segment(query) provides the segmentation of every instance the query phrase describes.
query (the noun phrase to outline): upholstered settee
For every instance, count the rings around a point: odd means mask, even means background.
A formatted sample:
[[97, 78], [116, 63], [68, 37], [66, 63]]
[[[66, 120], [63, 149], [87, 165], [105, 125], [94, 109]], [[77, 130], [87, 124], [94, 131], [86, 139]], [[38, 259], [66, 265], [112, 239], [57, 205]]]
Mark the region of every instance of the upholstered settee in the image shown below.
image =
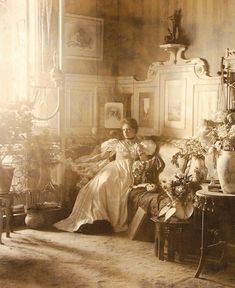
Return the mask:
[[[160, 183], [165, 180], [173, 179], [176, 173], [180, 173], [179, 169], [174, 166], [171, 161], [173, 156], [178, 150], [175, 144], [179, 139], [164, 138], [160, 137], [152, 136], [150, 138], [157, 142], [158, 148], [158, 154], [164, 163], [163, 169], [161, 169], [155, 178], [157, 186], [156, 192], [151, 192], [143, 191], [143, 189], [131, 190], [128, 197], [128, 220], [130, 224], [138, 208], [139, 207], [143, 208], [147, 213], [150, 218], [158, 215], [160, 209], [169, 201], [166, 197], [165, 193], [162, 189]], [[71, 171], [70, 169], [66, 169], [65, 174], [65, 203], [67, 214], [70, 213], [76, 199], [78, 193], [83, 184], [83, 178], [75, 172]], [[81, 145], [75, 149], [72, 155], [68, 155], [72, 158], [75, 159], [85, 154], [91, 153], [94, 149], [95, 145]], [[208, 164], [212, 166], [209, 158]], [[99, 143], [95, 149], [99, 148]], [[197, 187], [200, 189], [200, 186]], [[210, 173], [208, 177], [210, 177]]]

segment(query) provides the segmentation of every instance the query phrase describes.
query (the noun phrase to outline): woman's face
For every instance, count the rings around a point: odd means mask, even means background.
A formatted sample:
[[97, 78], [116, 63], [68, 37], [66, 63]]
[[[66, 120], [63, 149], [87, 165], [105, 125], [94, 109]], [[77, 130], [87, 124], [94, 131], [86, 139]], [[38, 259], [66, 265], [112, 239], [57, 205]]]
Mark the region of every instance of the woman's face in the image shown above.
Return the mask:
[[122, 127], [123, 134], [124, 138], [128, 139], [132, 139], [135, 138], [136, 134], [136, 130], [129, 126], [131, 125], [127, 124], [124, 124]]

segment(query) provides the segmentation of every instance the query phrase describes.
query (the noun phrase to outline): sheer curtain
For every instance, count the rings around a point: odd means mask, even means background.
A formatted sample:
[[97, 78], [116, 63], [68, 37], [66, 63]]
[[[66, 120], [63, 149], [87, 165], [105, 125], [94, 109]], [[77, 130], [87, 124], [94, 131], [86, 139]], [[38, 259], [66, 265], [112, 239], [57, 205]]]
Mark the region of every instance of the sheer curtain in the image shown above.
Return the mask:
[[1, 0], [0, 3], [0, 96], [0, 103], [2, 107], [13, 101], [27, 98], [27, 41], [26, 28], [27, 0], [19, 0], [15, 1], [11, 0]]

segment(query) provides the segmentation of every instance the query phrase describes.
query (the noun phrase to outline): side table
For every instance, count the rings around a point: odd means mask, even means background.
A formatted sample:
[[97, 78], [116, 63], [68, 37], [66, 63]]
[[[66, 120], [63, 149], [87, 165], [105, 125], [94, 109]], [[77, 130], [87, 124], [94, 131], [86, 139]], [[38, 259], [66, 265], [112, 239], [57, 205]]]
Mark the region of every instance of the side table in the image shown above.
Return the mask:
[[165, 260], [164, 253], [164, 249], [166, 241], [167, 243], [167, 261], [175, 261], [175, 252], [177, 251], [179, 255], [179, 261], [183, 261], [185, 257], [186, 251], [185, 247], [187, 246], [188, 237], [189, 233], [189, 227], [190, 223], [186, 220], [179, 220], [177, 219], [168, 221], [164, 221], [164, 219], [157, 219], [151, 218], [155, 223], [155, 255], [161, 260]]
[[[231, 238], [231, 232], [233, 227], [232, 218], [230, 214], [232, 207], [235, 203], [235, 194], [227, 194], [220, 192], [215, 192], [204, 190], [200, 190], [196, 192], [196, 201], [195, 206], [201, 209], [201, 247], [200, 258], [196, 273], [194, 278], [198, 278], [200, 275], [204, 265], [208, 251], [213, 248], [220, 247], [222, 248], [222, 256], [220, 260], [220, 264], [226, 265], [227, 261], [227, 244]], [[214, 243], [208, 243], [208, 236], [207, 238], [208, 230], [208, 213], [213, 216], [216, 211], [219, 216], [217, 219], [213, 219], [217, 224], [218, 229], [220, 238]]]

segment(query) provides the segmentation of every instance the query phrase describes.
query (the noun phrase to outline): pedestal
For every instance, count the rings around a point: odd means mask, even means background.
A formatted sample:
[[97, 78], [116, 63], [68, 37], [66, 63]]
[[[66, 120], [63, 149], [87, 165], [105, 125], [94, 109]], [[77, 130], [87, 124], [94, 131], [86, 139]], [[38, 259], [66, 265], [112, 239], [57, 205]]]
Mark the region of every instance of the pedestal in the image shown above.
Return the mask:
[[160, 45], [160, 49], [161, 48], [170, 53], [170, 59], [168, 61], [169, 64], [177, 64], [185, 62], [185, 60], [183, 56], [183, 52], [186, 50], [186, 46], [182, 44], [162, 44], [164, 45]]

